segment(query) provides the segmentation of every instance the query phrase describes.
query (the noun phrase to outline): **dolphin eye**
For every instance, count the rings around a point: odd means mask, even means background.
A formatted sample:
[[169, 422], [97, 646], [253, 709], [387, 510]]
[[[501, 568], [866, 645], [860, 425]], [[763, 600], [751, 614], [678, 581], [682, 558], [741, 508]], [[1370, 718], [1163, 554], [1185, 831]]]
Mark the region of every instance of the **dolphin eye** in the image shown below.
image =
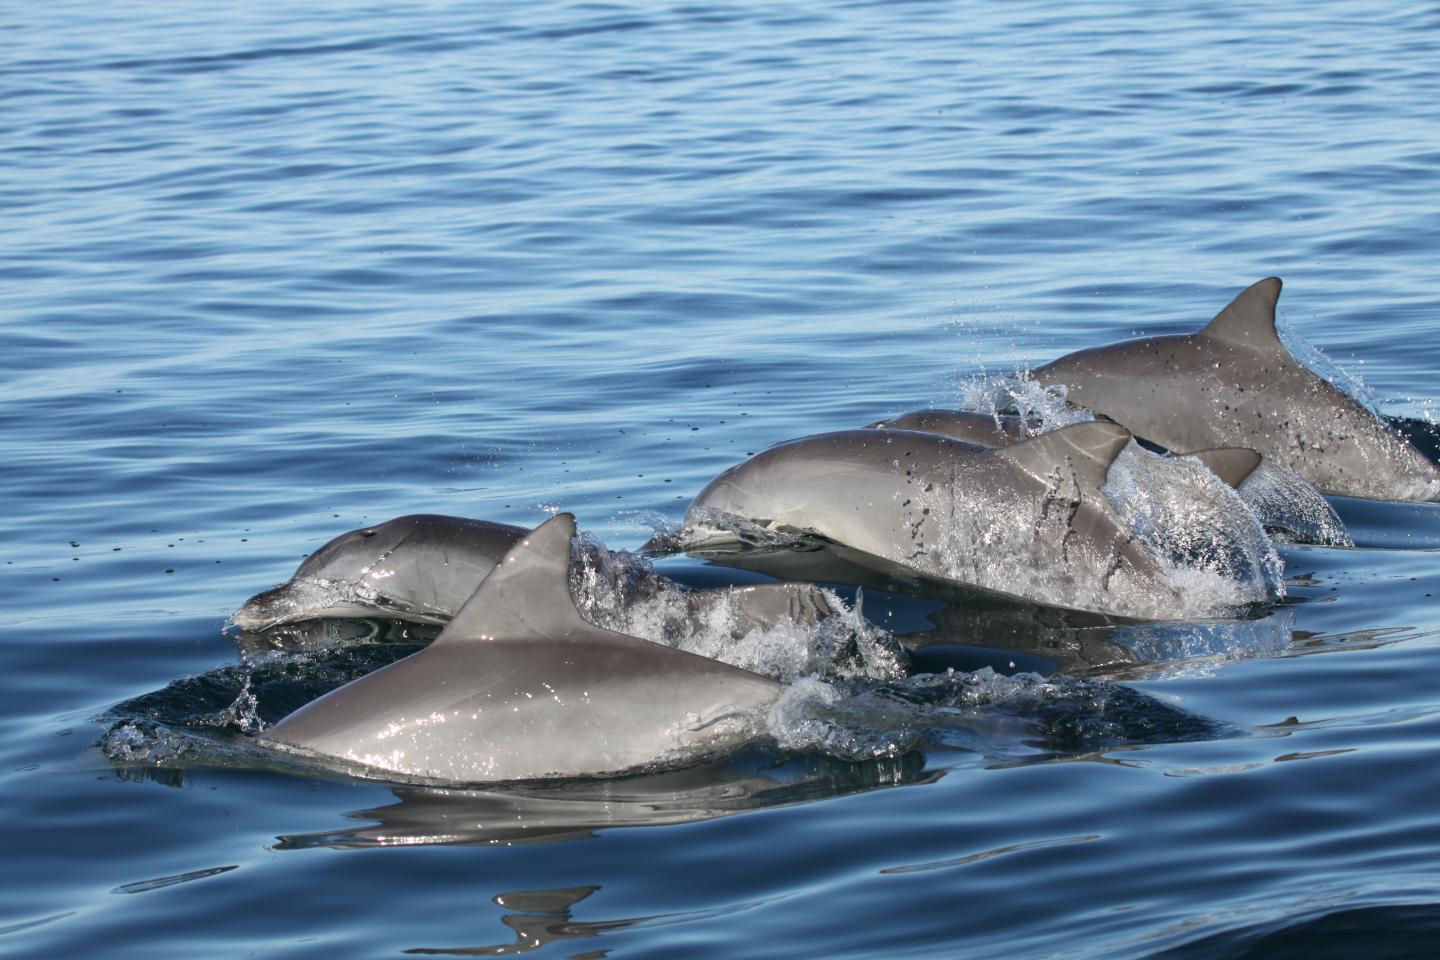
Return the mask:
[[369, 538], [375, 536], [377, 531], [373, 530], [367, 530], [361, 531], [360, 536], [365, 538]]

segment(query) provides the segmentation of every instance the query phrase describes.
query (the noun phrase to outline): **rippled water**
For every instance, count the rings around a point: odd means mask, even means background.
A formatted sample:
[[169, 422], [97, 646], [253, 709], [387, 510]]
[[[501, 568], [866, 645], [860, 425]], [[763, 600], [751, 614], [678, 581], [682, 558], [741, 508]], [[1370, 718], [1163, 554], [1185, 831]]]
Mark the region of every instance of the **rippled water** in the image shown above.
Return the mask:
[[[779, 440], [962, 400], [965, 379], [1135, 334], [1190, 331], [1260, 276], [1284, 276], [1283, 319], [1369, 387], [1425, 443], [1440, 367], [1434, 251], [1440, 238], [1440, 18], [1429, 5], [684, 4], [105, 5], [63, 1], [0, 13], [4, 33], [0, 412], [5, 448], [0, 806], [6, 828], [0, 950], [18, 956], [377, 956], [533, 951], [549, 956], [1427, 956], [1440, 914], [1438, 508], [1335, 500], [1358, 548], [1281, 547], [1289, 601], [1256, 620], [1174, 625], [1055, 624], [1043, 609], [865, 593], [865, 614], [903, 633], [935, 632], [914, 668], [974, 670], [1001, 710], [913, 684], [901, 699], [922, 716], [959, 716], [916, 748], [862, 763], [835, 757], [835, 737], [875, 721], [862, 698], [791, 744], [655, 776], [504, 792], [389, 786], [254, 762], [232, 720], [290, 707], [407, 649], [389, 645], [241, 669], [224, 618], [337, 532], [410, 512], [446, 513], [533, 525], [559, 507], [613, 548], [636, 549], [720, 470]], [[195, 763], [115, 762], [97, 747], [122, 703], [135, 723], [197, 718]], [[693, 587], [747, 579], [694, 560], [666, 560], [660, 570]]]

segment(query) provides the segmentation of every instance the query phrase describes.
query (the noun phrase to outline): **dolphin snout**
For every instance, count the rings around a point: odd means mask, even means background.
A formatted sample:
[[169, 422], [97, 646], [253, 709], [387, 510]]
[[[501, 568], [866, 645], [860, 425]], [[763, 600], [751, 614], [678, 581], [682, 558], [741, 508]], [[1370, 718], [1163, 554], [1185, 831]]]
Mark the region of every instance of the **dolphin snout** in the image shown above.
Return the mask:
[[288, 584], [283, 584], [262, 592], [250, 598], [229, 618], [228, 625], [250, 632], [259, 632], [276, 625], [285, 619], [289, 606], [287, 602]]

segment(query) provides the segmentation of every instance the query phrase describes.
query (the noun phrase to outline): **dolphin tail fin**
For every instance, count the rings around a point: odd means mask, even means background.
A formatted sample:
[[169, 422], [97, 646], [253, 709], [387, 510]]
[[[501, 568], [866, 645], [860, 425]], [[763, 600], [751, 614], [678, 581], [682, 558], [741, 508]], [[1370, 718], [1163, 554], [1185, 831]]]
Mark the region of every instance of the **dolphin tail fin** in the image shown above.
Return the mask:
[[1242, 292], [1213, 318], [1197, 335], [1211, 339], [1243, 346], [1266, 353], [1282, 352], [1287, 354], [1276, 329], [1276, 307], [1283, 283], [1278, 277], [1270, 277], [1255, 283]]
[[504, 555], [431, 646], [444, 645], [502, 637], [509, 639], [540, 638], [557, 639], [592, 626], [581, 617], [570, 592], [569, 579], [572, 541], [576, 534], [575, 517], [569, 513], [560, 513], [531, 531]]
[[1131, 439], [1131, 432], [1114, 422], [1097, 420], [1070, 425], [995, 451], [994, 455], [1007, 457], [1033, 476], [1048, 481], [1058, 468], [1071, 473], [1082, 486], [1097, 488], [1104, 484], [1109, 467]]
[[1233, 489], [1238, 489], [1241, 485], [1261, 463], [1263, 457], [1257, 452], [1247, 448], [1213, 448], [1189, 452], [1181, 455], [1196, 458], [1225, 484]]

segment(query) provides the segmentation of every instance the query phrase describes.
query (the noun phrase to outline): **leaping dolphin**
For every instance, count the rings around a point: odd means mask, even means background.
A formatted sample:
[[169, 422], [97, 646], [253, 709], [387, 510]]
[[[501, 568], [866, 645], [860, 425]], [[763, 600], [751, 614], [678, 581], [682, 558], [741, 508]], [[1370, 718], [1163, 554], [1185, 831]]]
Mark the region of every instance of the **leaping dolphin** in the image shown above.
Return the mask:
[[[308, 556], [288, 582], [250, 598], [229, 620], [242, 631], [255, 632], [308, 620], [343, 618], [381, 618], [428, 624], [446, 624], [493, 569], [497, 561], [529, 532], [522, 527], [450, 516], [421, 514], [404, 516], [339, 535]], [[787, 616], [796, 624], [813, 625], [832, 612], [822, 591], [810, 584], [786, 583], [689, 590], [647, 569], [636, 579], [615, 571], [606, 550], [589, 548], [588, 566], [609, 582], [600, 599], [608, 609], [589, 611], [623, 623], [626, 610], [665, 591], [678, 601], [676, 610], [661, 610], [688, 620], [687, 627], [727, 620], [741, 633], [773, 627]], [[647, 626], [663, 631], [672, 617], [650, 617]]]
[[1273, 276], [1250, 286], [1197, 333], [1153, 337], [1074, 352], [1033, 371], [1037, 382], [1066, 386], [1068, 400], [1125, 425], [1136, 434], [1172, 450], [1246, 446], [1298, 472], [1326, 494], [1385, 500], [1440, 501], [1440, 468], [1397, 432], [1361, 404], [1305, 367], [1285, 348], [1276, 329], [1275, 309], [1283, 282]]
[[[932, 434], [903, 430], [853, 430], [809, 437], [780, 444], [722, 473], [697, 496], [686, 515], [689, 549], [744, 545], [735, 531], [751, 524], [773, 532], [817, 537], [850, 552], [846, 559], [879, 569], [968, 584], [1056, 606], [1153, 619], [1190, 615], [1166, 569], [1168, 558], [1135, 536], [1101, 490], [1111, 464], [1131, 438], [1130, 432], [1114, 423], [1095, 421], [1068, 426], [1010, 446], [991, 449]], [[1259, 594], [1243, 602], [1266, 600]]]
[[678, 763], [734, 748], [756, 735], [755, 716], [777, 698], [782, 686], [770, 678], [689, 653], [595, 627], [580, 617], [568, 585], [575, 518], [563, 512], [534, 530], [509, 550], [436, 640], [420, 652], [356, 680], [313, 701], [258, 736], [263, 742], [308, 756], [332, 760], [358, 772], [455, 783], [608, 776], [648, 767]]
[[[1279, 465], [1248, 448], [1226, 447], [1174, 453], [1178, 456], [1194, 457], [1226, 484], [1248, 505], [1268, 531], [1289, 541], [1339, 546], [1355, 545], [1338, 515], [1315, 487], [1292, 469]], [[1023, 418], [1012, 415], [994, 415], [973, 411], [929, 409], [907, 413], [868, 425], [868, 429], [904, 429], [932, 433], [988, 447], [1007, 446], [1030, 436]]]

